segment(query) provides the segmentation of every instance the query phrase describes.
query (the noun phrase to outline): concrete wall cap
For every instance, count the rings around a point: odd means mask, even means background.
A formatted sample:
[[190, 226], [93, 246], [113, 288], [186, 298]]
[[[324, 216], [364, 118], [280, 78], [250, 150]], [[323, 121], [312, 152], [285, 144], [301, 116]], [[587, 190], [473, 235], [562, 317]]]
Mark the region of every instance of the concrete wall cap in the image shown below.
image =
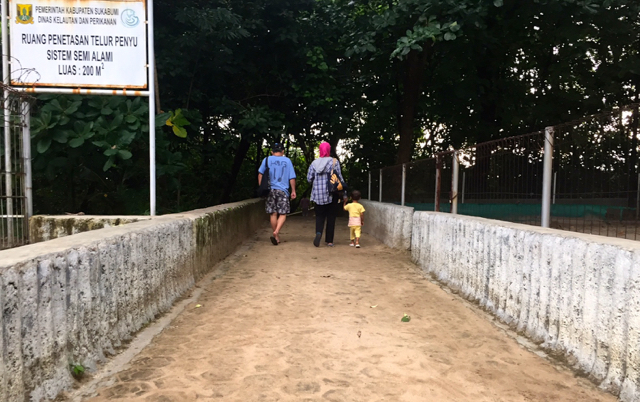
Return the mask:
[[205, 215], [259, 203], [261, 199], [252, 199], [245, 201], [220, 205], [208, 208], [176, 214], [148, 217], [148, 219], [121, 226], [109, 227], [55, 239], [43, 242], [0, 251], [0, 273], [6, 268], [33, 260], [42, 256], [59, 253], [71, 248], [90, 247], [99, 242], [105, 241], [134, 232], [141, 231], [161, 225], [176, 223], [182, 220], [195, 220]]
[[453, 215], [449, 213], [434, 212], [428, 211], [418, 211], [414, 214], [438, 216], [443, 219], [450, 219], [462, 221], [476, 222], [493, 226], [498, 227], [508, 228], [530, 233], [543, 234], [556, 236], [565, 239], [579, 239], [591, 243], [610, 245], [632, 251], [640, 251], [640, 241], [598, 235], [581, 233], [549, 228], [544, 228], [536, 226], [489, 219], [485, 218], [461, 215]]

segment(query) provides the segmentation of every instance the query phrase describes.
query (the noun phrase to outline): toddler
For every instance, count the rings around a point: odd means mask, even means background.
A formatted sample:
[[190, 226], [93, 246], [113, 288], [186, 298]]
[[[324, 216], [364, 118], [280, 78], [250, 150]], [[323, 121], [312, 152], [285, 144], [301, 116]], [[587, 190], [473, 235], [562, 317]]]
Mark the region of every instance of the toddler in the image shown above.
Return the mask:
[[352, 203], [345, 204], [344, 209], [349, 212], [349, 219], [350, 237], [351, 241], [350, 246], [355, 246], [356, 248], [360, 248], [359, 240], [361, 236], [361, 228], [364, 223], [364, 216], [365, 208], [358, 202], [361, 198], [361, 193], [355, 189], [352, 193]]

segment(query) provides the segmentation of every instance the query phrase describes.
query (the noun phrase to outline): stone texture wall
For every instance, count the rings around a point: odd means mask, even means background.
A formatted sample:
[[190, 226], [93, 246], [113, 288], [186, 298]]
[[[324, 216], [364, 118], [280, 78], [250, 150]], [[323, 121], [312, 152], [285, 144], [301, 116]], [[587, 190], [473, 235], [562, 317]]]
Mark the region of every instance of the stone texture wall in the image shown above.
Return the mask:
[[425, 270], [469, 300], [477, 303], [522, 334], [537, 342], [555, 356], [563, 359], [624, 401], [640, 401], [640, 242], [587, 235], [483, 219], [428, 212], [418, 212], [413, 215], [412, 258]]
[[73, 383], [69, 368], [70, 363], [78, 363], [92, 369], [156, 316], [168, 310], [176, 299], [187, 291], [219, 261], [228, 255], [267, 220], [263, 204], [259, 199], [180, 214], [159, 217], [122, 226], [93, 231], [0, 252], [0, 311], [2, 315], [0, 332], [0, 401], [39, 401], [53, 398]]
[[123, 225], [140, 221], [151, 219], [151, 216], [89, 216], [70, 215], [66, 216], [35, 216], [29, 219], [29, 224], [30, 240], [31, 244], [94, 230]]
[[409, 250], [411, 246], [413, 215], [414, 209], [409, 207], [404, 207], [392, 204], [374, 202], [376, 201], [361, 200], [362, 203], [366, 210], [365, 215], [365, 225], [362, 227], [364, 232], [375, 237], [390, 247], [405, 250]]

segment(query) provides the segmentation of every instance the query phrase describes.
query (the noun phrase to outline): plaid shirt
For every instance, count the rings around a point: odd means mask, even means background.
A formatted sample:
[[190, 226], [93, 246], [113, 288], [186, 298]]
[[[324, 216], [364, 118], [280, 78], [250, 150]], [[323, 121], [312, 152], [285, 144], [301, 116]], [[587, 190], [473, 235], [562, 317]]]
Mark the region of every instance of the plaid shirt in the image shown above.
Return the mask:
[[[311, 200], [312, 201], [319, 205], [331, 204], [333, 196], [329, 191], [328, 179], [331, 173], [331, 167], [333, 164], [333, 158], [321, 158], [329, 160], [326, 165], [320, 165], [321, 172], [316, 171], [315, 162], [309, 167], [307, 178], [310, 185], [312, 185]], [[340, 162], [336, 159], [335, 167], [333, 167], [334, 173], [336, 173], [343, 183], [345, 182], [341, 174]]]

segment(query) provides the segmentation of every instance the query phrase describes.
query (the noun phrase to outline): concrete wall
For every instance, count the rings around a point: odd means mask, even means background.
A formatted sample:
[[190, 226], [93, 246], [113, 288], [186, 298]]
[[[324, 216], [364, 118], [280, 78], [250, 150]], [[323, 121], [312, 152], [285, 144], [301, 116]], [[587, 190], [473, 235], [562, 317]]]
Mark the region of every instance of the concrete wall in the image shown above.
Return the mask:
[[425, 270], [469, 300], [477, 303], [500, 319], [601, 384], [602, 388], [620, 396], [621, 401], [640, 401], [640, 242], [595, 236], [475, 218], [428, 212], [416, 212], [413, 219], [412, 258]]
[[69, 369], [70, 362], [93, 368], [156, 316], [168, 310], [174, 301], [187, 291], [220, 260], [224, 258], [266, 221], [262, 200], [252, 200], [176, 215], [164, 216], [145, 221], [88, 232], [0, 252], [0, 310], [2, 317], [0, 328], [0, 401], [38, 401], [54, 398], [62, 390], [70, 387], [73, 382]]
[[29, 219], [30, 244], [31, 244], [94, 230], [123, 225], [140, 221], [151, 219], [151, 216], [101, 216], [69, 215], [67, 216], [35, 216]]
[[405, 250], [409, 250], [411, 246], [412, 228], [414, 208], [400, 206], [393, 204], [381, 203], [373, 201], [361, 200], [362, 203], [366, 210], [365, 215], [365, 225], [362, 227], [364, 232], [375, 237], [390, 247]]

